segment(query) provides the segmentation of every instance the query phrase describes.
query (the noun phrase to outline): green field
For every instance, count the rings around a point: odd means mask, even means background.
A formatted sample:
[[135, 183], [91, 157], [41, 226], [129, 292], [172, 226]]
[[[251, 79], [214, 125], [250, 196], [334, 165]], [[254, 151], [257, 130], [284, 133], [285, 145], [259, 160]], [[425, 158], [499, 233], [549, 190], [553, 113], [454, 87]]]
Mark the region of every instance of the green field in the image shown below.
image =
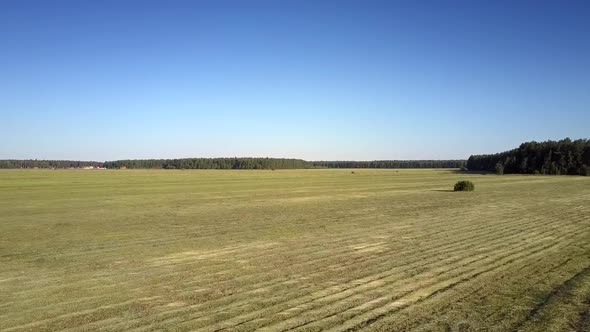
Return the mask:
[[[0, 331], [148, 331], [157, 330], [250, 331], [317, 330], [448, 331], [590, 331], [590, 177], [566, 176], [466, 175], [450, 170], [345, 170], [203, 171], [125, 170], [0, 170]], [[475, 192], [449, 192], [460, 178], [475, 182]]]

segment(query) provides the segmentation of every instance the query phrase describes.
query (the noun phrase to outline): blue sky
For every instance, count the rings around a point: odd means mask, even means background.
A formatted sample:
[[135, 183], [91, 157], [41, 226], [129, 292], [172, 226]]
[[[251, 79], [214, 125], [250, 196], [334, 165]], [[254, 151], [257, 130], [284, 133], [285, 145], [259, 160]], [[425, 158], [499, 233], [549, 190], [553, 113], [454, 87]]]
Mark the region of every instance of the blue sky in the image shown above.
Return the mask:
[[515, 147], [523, 141], [589, 137], [590, 131], [590, 6], [587, 1], [382, 1], [0, 1], [0, 158], [111, 160], [115, 159], [241, 156], [295, 157], [310, 160], [437, 159], [466, 158], [471, 154], [497, 152]]

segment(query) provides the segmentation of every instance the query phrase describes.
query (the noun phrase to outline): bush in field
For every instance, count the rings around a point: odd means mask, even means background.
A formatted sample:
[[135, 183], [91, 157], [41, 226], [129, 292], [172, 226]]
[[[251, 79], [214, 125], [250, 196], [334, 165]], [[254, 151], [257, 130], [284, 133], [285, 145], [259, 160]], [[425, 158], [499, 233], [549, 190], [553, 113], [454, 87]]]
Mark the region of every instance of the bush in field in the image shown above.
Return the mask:
[[454, 191], [473, 191], [475, 186], [474, 185], [472, 182], [468, 181], [460, 181], [456, 183], [454, 187]]

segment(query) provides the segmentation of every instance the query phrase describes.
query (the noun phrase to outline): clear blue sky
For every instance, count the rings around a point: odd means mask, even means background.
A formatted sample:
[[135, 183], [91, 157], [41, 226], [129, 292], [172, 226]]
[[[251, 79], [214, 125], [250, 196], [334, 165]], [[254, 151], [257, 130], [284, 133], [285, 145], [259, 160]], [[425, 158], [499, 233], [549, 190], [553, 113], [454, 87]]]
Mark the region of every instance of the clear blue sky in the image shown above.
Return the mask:
[[406, 1], [82, 1], [5, 1], [0, 1], [0, 158], [21, 158], [104, 160], [139, 158], [266, 156], [303, 158], [309, 160], [435, 159], [466, 158], [471, 154], [496, 152], [512, 148], [524, 141], [590, 137], [590, 1]]

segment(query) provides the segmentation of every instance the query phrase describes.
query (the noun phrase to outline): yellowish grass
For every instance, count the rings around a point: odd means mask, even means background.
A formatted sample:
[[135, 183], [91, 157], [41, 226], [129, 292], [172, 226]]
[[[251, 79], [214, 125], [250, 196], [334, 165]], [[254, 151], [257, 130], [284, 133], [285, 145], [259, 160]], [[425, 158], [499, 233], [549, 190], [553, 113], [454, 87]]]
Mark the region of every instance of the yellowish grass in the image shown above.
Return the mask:
[[[348, 170], [202, 171], [127, 170], [121, 171], [63, 170], [0, 170], [0, 331], [77, 331], [234, 330], [238, 331], [327, 330], [426, 331], [439, 330], [556, 331], [587, 330], [590, 326], [590, 178], [571, 176], [466, 175], [452, 170], [355, 170], [355, 175]], [[475, 182], [476, 192], [451, 192], [454, 183], [463, 179]]]

